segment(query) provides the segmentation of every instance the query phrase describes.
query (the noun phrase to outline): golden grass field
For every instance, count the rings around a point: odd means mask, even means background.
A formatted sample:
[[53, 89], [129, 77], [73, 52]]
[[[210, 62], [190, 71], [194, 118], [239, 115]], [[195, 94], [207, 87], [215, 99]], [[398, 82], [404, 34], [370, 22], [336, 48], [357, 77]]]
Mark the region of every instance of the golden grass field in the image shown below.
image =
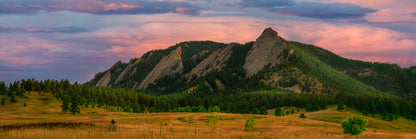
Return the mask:
[[[238, 114], [220, 113], [140, 113], [142, 114], [119, 112], [109, 112], [104, 109], [98, 108], [89, 108], [81, 107], [81, 113], [74, 115], [67, 113], [62, 113], [60, 108], [61, 102], [50, 95], [40, 95], [37, 93], [27, 94], [28, 98], [17, 98], [19, 102], [14, 103], [6, 102], [6, 106], [0, 106], [0, 126], [11, 125], [35, 124], [49, 122], [75, 122], [90, 123], [95, 126], [61, 127], [50, 127], [28, 128], [8, 130], [0, 130], [0, 138], [72, 138], [76, 139], [81, 138], [193, 138], [201, 138], [205, 139], [210, 138], [374, 138], [378, 139], [387, 138], [416, 138], [416, 122], [402, 118], [391, 122], [380, 120], [380, 118], [364, 117], [368, 120], [367, 131], [358, 136], [350, 136], [342, 133], [342, 128], [339, 124], [341, 120], [346, 118], [351, 115], [357, 115], [358, 112], [351, 110], [340, 112], [336, 110], [336, 106], [329, 106], [328, 109], [315, 112], [306, 113], [307, 119], [298, 118], [300, 112], [305, 112], [302, 108], [298, 113], [295, 107], [283, 108], [284, 113], [289, 110], [295, 109], [295, 114], [290, 114], [283, 117], [277, 117], [272, 115], [275, 110], [269, 110], [269, 115]], [[251, 132], [244, 131], [244, 125], [246, 120], [251, 117], [257, 117], [257, 131]], [[210, 114], [216, 114], [220, 116], [220, 120], [214, 132], [206, 123]], [[111, 119], [116, 120], [117, 131], [111, 131], [109, 128]], [[22, 105], [26, 103], [26, 108]]]

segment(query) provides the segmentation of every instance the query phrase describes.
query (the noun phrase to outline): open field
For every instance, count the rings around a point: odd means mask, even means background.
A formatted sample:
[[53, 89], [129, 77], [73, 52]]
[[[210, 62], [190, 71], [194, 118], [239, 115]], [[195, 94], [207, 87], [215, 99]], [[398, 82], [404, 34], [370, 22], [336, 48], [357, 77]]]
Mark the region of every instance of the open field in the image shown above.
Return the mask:
[[[340, 112], [336, 110], [336, 106], [329, 106], [328, 109], [315, 112], [306, 113], [307, 119], [298, 118], [300, 113], [305, 110], [291, 107], [282, 108], [284, 113], [295, 108], [295, 113], [282, 117], [277, 117], [272, 115], [275, 110], [269, 110], [269, 115], [238, 114], [218, 113], [141, 113], [109, 112], [104, 109], [98, 108], [90, 108], [81, 107], [81, 113], [75, 115], [62, 113], [60, 108], [61, 102], [50, 95], [40, 95], [36, 93], [27, 94], [28, 98], [17, 98], [19, 102], [14, 103], [6, 102], [6, 106], [0, 106], [0, 126], [13, 125], [19, 127], [11, 129], [0, 129], [0, 137], [3, 138], [139, 138], [245, 138], [356, 138], [342, 133], [342, 129], [339, 123], [343, 119], [351, 115], [357, 115], [358, 112], [351, 110]], [[367, 126], [367, 131], [357, 137], [360, 138], [416, 138], [416, 122], [402, 118], [391, 122], [380, 120], [380, 118], [365, 117], [369, 122]], [[245, 121], [251, 117], [257, 117], [257, 131], [251, 132], [245, 132], [244, 127]], [[217, 114], [221, 118], [215, 130], [205, 124], [210, 114]], [[111, 119], [116, 121], [117, 130], [112, 132], [109, 128]]]

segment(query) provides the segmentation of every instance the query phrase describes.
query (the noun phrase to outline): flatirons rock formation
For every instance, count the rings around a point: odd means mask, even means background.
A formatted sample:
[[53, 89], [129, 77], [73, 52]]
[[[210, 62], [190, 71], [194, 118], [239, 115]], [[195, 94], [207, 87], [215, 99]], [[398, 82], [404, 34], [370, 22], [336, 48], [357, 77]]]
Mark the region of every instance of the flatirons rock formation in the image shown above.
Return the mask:
[[372, 93], [387, 92], [394, 95], [407, 97], [416, 95], [416, 67], [402, 68], [393, 64], [375, 63], [346, 59], [324, 49], [311, 45], [285, 40], [279, 36], [277, 32], [267, 27], [255, 41], [244, 44], [231, 43], [227, 44], [209, 41], [195, 41], [183, 42], [162, 50], [153, 50], [138, 58], [131, 59], [128, 63], [118, 62], [107, 70], [96, 74], [94, 78], [85, 84], [92, 86], [119, 87], [148, 90], [154, 93], [194, 92], [204, 90], [212, 91], [240, 89], [248, 86], [259, 89], [279, 88], [296, 92], [315, 93], [321, 93], [325, 94], [342, 92], [347, 93]]
[[261, 35], [256, 41], [252, 48], [248, 53], [246, 59], [246, 63], [244, 64], [244, 68], [246, 71], [246, 77], [250, 77], [257, 73], [259, 70], [263, 69], [266, 65], [271, 64], [271, 66], [273, 66], [279, 64], [283, 58], [283, 51], [287, 46], [287, 45], [278, 35], [278, 33], [270, 28], [266, 28]]
[[173, 51], [168, 55], [162, 58], [160, 61], [156, 66], [146, 77], [140, 84], [138, 87], [139, 89], [146, 88], [150, 83], [154, 83], [154, 81], [163, 77], [164, 76], [168, 75], [172, 75], [176, 73], [182, 73], [183, 71], [183, 65], [181, 56], [182, 50], [181, 52], [181, 47], [179, 47]]

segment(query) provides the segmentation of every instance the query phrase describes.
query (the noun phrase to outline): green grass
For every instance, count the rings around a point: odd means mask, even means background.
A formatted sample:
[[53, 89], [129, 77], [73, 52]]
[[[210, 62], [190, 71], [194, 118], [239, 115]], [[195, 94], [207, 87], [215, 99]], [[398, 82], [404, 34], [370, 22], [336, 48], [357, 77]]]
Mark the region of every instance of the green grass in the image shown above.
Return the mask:
[[351, 77], [337, 70], [323, 62], [316, 57], [308, 51], [303, 48], [300, 46], [295, 45], [289, 42], [289, 46], [294, 50], [294, 55], [301, 60], [301, 63], [305, 64], [300, 66], [302, 66], [304, 71], [309, 73], [313, 76], [317, 78], [320, 82], [324, 83], [336, 89], [341, 92], [350, 93], [380, 93], [380, 91], [378, 91], [370, 87]]
[[[28, 98], [17, 98], [19, 102], [15, 103], [11, 103], [7, 100], [6, 106], [0, 106], [0, 126], [7, 125], [33, 124], [45, 122], [81, 122], [94, 124], [94, 127], [79, 127], [67, 128], [63, 127], [43, 128], [28, 128], [24, 130], [14, 130], [6, 132], [0, 131], [0, 136], [6, 138], [115, 138], [222, 138], [329, 138], [352, 138], [348, 135], [343, 134], [339, 121], [351, 115], [359, 115], [359, 112], [352, 109], [345, 111], [337, 111], [335, 106], [328, 106], [328, 109], [314, 112], [307, 112], [303, 109], [297, 112], [298, 108], [292, 107], [282, 107], [283, 111], [295, 109], [295, 113], [280, 117], [274, 116], [270, 111], [274, 112], [274, 110], [269, 110], [269, 115], [239, 114], [217, 113], [138, 113], [110, 112], [104, 109], [98, 108], [90, 108], [81, 107], [81, 113], [75, 115], [62, 113], [59, 106], [61, 102], [50, 95], [38, 95], [37, 93], [27, 94]], [[360, 138], [412, 138], [416, 137], [416, 122], [402, 118], [392, 121], [383, 121], [378, 117], [374, 118], [366, 116], [365, 117], [369, 122], [367, 130]], [[244, 132], [244, 124], [247, 119], [252, 117], [256, 117], [258, 131], [253, 132]], [[216, 132], [205, 124], [210, 114], [215, 114], [220, 116]], [[109, 127], [111, 119], [116, 120], [117, 131], [110, 131]], [[299, 118], [299, 113], [305, 113], [307, 119]], [[29, 104], [23, 108], [23, 103]]]

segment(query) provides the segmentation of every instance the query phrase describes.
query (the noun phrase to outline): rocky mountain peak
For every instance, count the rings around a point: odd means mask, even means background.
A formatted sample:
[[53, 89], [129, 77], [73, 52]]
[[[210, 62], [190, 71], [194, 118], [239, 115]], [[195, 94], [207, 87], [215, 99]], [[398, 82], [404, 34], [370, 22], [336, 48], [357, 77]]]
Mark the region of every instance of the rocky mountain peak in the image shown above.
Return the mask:
[[266, 28], [263, 32], [257, 40], [256, 38], [256, 42], [248, 53], [246, 58], [246, 62], [243, 67], [246, 71], [246, 76], [249, 77], [253, 76], [254, 74], [258, 73], [259, 70], [263, 69], [266, 65], [271, 64], [271, 66], [278, 64], [282, 61], [282, 55], [283, 51], [287, 46], [287, 45], [283, 40], [283, 39], [279, 37], [277, 32], [270, 28]]
[[258, 39], [255, 41], [258, 41], [268, 39], [273, 39], [278, 37], [278, 33], [271, 28], [269, 27], [270, 28], [266, 28], [262, 33]]

